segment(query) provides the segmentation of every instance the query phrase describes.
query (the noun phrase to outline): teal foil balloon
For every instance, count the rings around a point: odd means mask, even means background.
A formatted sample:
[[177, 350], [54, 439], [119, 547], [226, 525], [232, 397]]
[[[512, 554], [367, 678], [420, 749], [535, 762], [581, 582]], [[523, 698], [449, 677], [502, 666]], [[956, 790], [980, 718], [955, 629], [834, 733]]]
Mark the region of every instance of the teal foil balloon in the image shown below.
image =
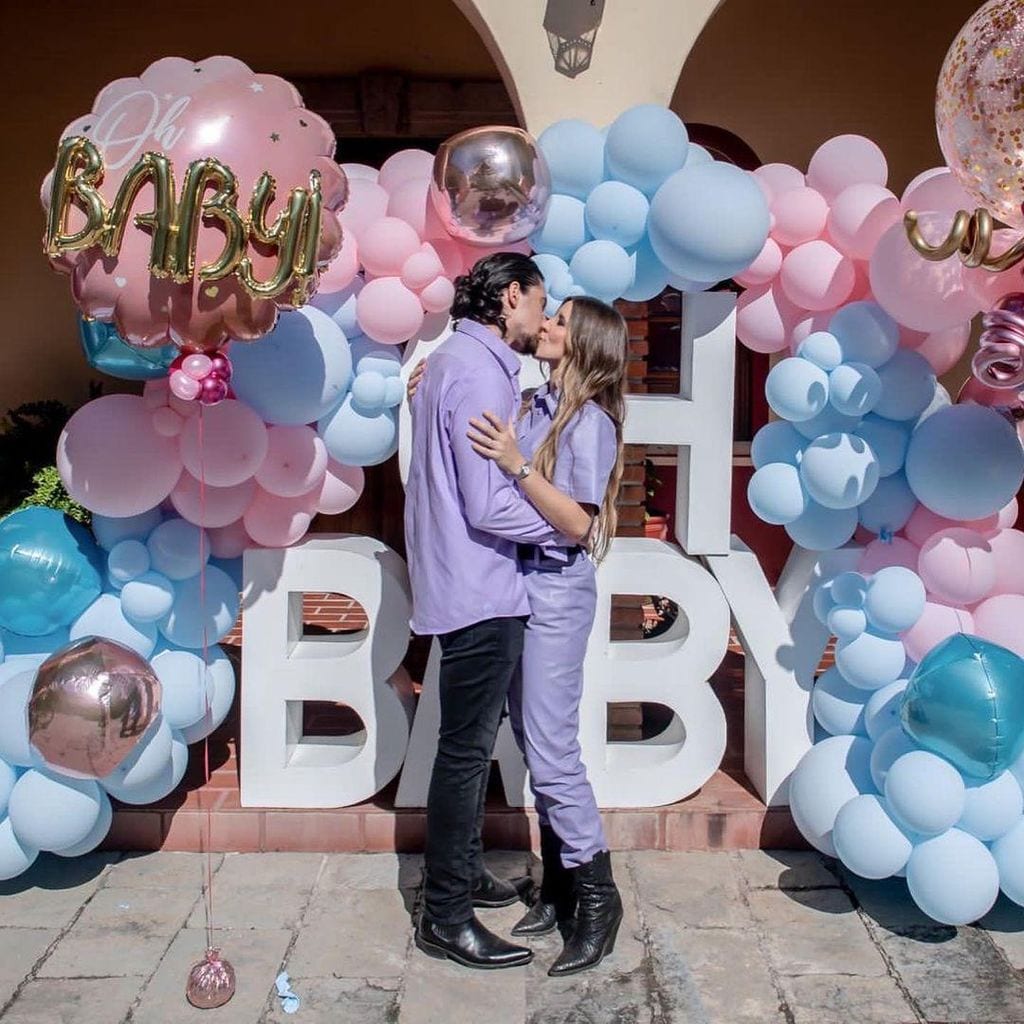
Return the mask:
[[90, 366], [108, 375], [123, 379], [141, 381], [166, 377], [170, 365], [180, 352], [174, 344], [157, 347], [143, 348], [127, 344], [111, 324], [82, 317], [79, 323], [81, 345], [86, 359]]
[[914, 671], [905, 691], [900, 712], [903, 729], [923, 747], [947, 759], [966, 775], [977, 779], [992, 779], [1011, 765], [1024, 751], [1024, 659], [1009, 650], [983, 639], [961, 633], [948, 638], [928, 653]]
[[100, 594], [102, 587], [102, 563], [97, 546], [88, 530], [57, 510], [44, 507], [26, 507], [0, 520], [0, 626], [14, 633], [26, 636], [44, 636], [75, 620]]

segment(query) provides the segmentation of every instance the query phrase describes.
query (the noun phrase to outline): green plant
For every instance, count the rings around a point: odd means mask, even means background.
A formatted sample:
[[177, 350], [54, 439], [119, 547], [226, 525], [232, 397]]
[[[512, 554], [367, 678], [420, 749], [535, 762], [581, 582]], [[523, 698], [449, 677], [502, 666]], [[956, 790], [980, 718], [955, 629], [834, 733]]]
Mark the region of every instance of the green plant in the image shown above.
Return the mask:
[[51, 465], [39, 470], [32, 478], [34, 489], [18, 507], [43, 506], [61, 511], [84, 525], [91, 523], [91, 513], [72, 498], [66, 490], [56, 467]]
[[645, 511], [644, 516], [645, 522], [654, 516], [664, 516], [665, 512], [653, 506], [653, 500], [657, 491], [662, 485], [663, 481], [657, 475], [654, 463], [649, 459], [645, 459], [644, 464]]

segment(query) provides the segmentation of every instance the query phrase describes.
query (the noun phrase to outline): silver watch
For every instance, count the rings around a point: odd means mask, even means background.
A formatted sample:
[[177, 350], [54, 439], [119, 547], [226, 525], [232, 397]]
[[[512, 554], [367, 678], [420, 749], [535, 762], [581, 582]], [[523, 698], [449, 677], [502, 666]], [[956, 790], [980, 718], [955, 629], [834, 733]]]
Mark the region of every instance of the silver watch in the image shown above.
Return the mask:
[[513, 474], [515, 479], [519, 481], [523, 481], [529, 476], [532, 471], [531, 463], [528, 460], [523, 463], [518, 472]]

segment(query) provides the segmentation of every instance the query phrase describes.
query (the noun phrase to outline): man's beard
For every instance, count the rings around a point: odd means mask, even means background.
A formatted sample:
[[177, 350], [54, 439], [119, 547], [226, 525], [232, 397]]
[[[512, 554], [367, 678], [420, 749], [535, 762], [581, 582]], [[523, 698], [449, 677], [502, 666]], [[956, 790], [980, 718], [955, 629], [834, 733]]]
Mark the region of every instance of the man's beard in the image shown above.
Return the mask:
[[534, 356], [538, 348], [539, 338], [539, 334], [532, 334], [534, 335], [522, 336], [513, 339], [510, 343], [510, 347], [519, 354], [530, 356]]

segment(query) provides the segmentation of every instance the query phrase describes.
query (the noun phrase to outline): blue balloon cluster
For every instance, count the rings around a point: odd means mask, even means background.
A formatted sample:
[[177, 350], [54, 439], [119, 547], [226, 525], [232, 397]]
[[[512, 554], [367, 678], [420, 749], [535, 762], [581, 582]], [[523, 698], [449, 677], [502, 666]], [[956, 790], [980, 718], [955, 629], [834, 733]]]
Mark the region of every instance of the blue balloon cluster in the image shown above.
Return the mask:
[[[0, 563], [5, 595], [9, 584], [18, 599], [4, 605], [0, 628], [0, 878], [11, 878], [27, 869], [41, 850], [74, 857], [96, 847], [107, 833], [112, 817], [109, 796], [130, 804], [148, 804], [170, 793], [180, 783], [188, 763], [188, 744], [202, 739], [224, 722], [235, 696], [233, 665], [217, 644], [232, 628], [240, 608], [236, 564], [208, 558], [209, 544], [199, 528], [178, 518], [165, 518], [159, 509], [123, 519], [94, 516], [94, 536], [50, 509], [30, 508], [13, 513], [0, 523]], [[29, 741], [27, 709], [37, 670], [44, 660], [68, 642], [90, 636], [105, 637], [130, 648], [149, 661], [162, 684], [161, 710], [156, 722], [128, 757], [104, 779], [76, 779], [44, 761]]]
[[745, 269], [761, 251], [769, 231], [769, 213], [763, 194], [751, 175], [731, 164], [716, 161], [703, 149], [690, 142], [683, 122], [666, 107], [650, 104], [627, 109], [605, 132], [576, 118], [555, 122], [537, 140], [551, 170], [553, 194], [545, 221], [530, 239], [546, 281], [551, 315], [564, 299], [584, 293], [609, 301], [621, 298], [640, 302], [657, 296], [667, 285], [698, 292]]
[[899, 326], [873, 301], [858, 301], [838, 309], [825, 330], [810, 334], [801, 344], [795, 357], [784, 359], [773, 367], [766, 382], [767, 399], [780, 419], [767, 424], [754, 438], [751, 455], [756, 469], [748, 486], [748, 500], [755, 513], [766, 522], [784, 526], [794, 542], [812, 551], [838, 548], [850, 540], [859, 525], [884, 538], [904, 527], [919, 500], [904, 471], [912, 436], [937, 408], [949, 401], [926, 360], [916, 352], [899, 348]]

